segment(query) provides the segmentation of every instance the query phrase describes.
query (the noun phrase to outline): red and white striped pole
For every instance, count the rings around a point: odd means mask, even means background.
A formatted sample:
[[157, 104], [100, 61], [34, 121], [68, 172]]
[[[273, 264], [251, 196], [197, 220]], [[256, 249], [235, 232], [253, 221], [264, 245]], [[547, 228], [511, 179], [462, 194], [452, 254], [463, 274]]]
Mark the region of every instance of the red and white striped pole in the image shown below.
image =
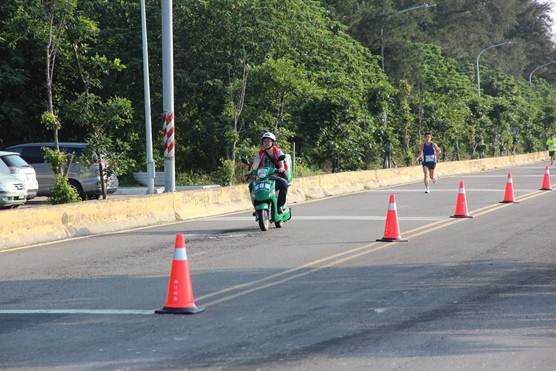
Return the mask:
[[173, 69], [173, 37], [172, 14], [172, 0], [161, 0], [162, 14], [162, 55], [163, 93], [164, 149], [165, 192], [175, 192], [175, 152], [174, 129], [174, 92]]

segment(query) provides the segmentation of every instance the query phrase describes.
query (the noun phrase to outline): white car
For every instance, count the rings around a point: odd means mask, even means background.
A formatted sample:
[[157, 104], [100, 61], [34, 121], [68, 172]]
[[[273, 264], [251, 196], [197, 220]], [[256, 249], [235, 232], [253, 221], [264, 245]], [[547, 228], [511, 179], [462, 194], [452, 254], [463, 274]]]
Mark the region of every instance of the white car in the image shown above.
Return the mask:
[[0, 173], [0, 208], [10, 208], [17, 207], [25, 203], [27, 198], [26, 197], [27, 193], [26, 191], [25, 184], [12, 175], [6, 175]]
[[14, 152], [0, 151], [0, 173], [14, 176], [19, 180], [24, 183], [27, 190], [26, 199], [33, 199], [37, 194], [39, 186], [37, 180], [35, 169], [29, 165], [26, 161], [21, 158], [19, 154]]

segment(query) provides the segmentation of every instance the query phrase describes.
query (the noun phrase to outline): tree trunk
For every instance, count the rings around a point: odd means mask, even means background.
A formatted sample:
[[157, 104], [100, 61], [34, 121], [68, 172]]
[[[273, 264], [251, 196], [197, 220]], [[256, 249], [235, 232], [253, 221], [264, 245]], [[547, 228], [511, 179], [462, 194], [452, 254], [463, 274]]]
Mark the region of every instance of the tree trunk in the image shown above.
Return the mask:
[[105, 201], [107, 198], [107, 191], [105, 175], [101, 158], [98, 155], [99, 160], [98, 161], [99, 173], [101, 185], [102, 197]]
[[[46, 54], [46, 76], [47, 98], [47, 109], [50, 114], [54, 117], [53, 94], [53, 76], [55, 63], [56, 53], [56, 45], [53, 33], [53, 27], [54, 15], [51, 13], [49, 21], [49, 40], [47, 45]], [[59, 150], [58, 131], [57, 126], [54, 130], [54, 142], [57, 150]]]
[[[242, 82], [242, 87], [238, 103], [237, 104], [237, 108], [234, 115], [234, 138], [237, 138], [239, 134], [238, 129], [239, 120], [244, 106], [246, 90], [249, 68], [246, 58], [242, 60], [243, 65]], [[231, 186], [234, 178], [236, 159], [236, 149], [238, 140], [234, 139], [232, 143], [232, 151], [231, 155], [232, 165], [232, 172], [229, 184]]]

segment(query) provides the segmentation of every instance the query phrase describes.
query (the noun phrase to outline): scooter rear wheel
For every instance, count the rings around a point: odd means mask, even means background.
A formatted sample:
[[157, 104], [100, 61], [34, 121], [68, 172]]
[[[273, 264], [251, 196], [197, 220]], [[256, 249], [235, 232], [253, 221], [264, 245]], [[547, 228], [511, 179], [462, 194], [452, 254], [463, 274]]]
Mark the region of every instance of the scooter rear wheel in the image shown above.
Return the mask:
[[259, 226], [262, 232], [263, 231], [267, 231], [269, 228], [270, 222], [269, 213], [269, 209], [260, 209], [262, 210], [257, 210], [257, 217]]

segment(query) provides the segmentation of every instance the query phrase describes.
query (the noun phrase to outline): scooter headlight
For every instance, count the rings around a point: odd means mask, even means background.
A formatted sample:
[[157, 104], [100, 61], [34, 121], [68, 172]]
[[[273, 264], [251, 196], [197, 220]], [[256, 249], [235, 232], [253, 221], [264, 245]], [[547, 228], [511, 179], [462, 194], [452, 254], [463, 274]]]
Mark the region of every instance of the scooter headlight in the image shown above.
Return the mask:
[[263, 169], [265, 168], [261, 169], [258, 169], [257, 174], [258, 178], [264, 178], [266, 177], [268, 173], [267, 169]]

